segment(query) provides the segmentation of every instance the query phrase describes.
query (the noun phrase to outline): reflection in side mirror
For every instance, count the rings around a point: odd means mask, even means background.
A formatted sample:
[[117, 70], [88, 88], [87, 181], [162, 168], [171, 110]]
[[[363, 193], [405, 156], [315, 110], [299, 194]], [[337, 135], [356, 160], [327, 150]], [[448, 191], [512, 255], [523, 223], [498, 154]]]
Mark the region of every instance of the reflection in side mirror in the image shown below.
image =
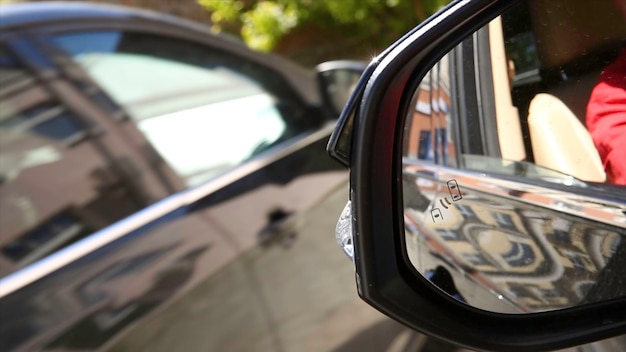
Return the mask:
[[[551, 0], [510, 1], [506, 0], [458, 1], [449, 4], [376, 57], [365, 71], [334, 132], [328, 150], [335, 159], [350, 167], [351, 231], [352, 236], [341, 236], [341, 244], [353, 243], [357, 288], [363, 300], [391, 317], [419, 331], [472, 349], [518, 351], [558, 349], [626, 333], [626, 189], [612, 168], [625, 160], [619, 146], [611, 157], [600, 146], [623, 139], [604, 138], [588, 124], [587, 107], [589, 100], [616, 97], [594, 89], [606, 68], [625, 67], [626, 22], [617, 1]], [[541, 103], [538, 115], [532, 100], [546, 93], [562, 101], [572, 114], [552, 115], [551, 98]], [[614, 136], [626, 136], [616, 127], [603, 130]], [[623, 118], [626, 108], [618, 105], [611, 110]], [[580, 140], [581, 131], [591, 136], [591, 144]], [[597, 120], [602, 114], [592, 111]]]
[[[412, 264], [424, 277], [441, 266], [450, 272], [460, 298], [470, 305], [490, 311], [513, 313], [524, 313], [557, 309], [621, 296], [625, 293], [619, 278], [624, 274], [626, 245], [623, 227], [599, 223], [600, 217], [617, 220], [624, 217], [618, 207], [612, 208], [586, 204], [567, 198], [567, 193], [472, 173], [465, 173], [425, 166], [406, 159], [404, 166], [405, 207], [404, 212], [407, 253]], [[460, 185], [453, 191], [447, 186], [450, 182]], [[431, 177], [437, 173], [444, 179]], [[596, 295], [595, 291], [603, 291], [604, 295]], [[454, 199], [457, 191], [463, 196]]]
[[[626, 34], [623, 18], [600, 36], [590, 32], [586, 37], [592, 37], [578, 55], [561, 53], [559, 45], [549, 48], [540, 43], [549, 32], [530, 19], [543, 13], [546, 3], [531, 2], [517, 6], [477, 32], [442, 58], [416, 86], [404, 127], [402, 177], [407, 256], [416, 270], [447, 293], [472, 306], [494, 312], [527, 313], [559, 309], [626, 296], [626, 287], [620, 280], [626, 272], [626, 221], [624, 200], [615, 200], [615, 191], [626, 193], [624, 186], [609, 185], [618, 181], [602, 166], [617, 160], [607, 161], [584, 126], [586, 109], [579, 102], [588, 102], [601, 71], [626, 58], [623, 52]], [[560, 54], [563, 59], [553, 66], [546, 64]], [[569, 11], [581, 11], [584, 6], [578, 4]], [[572, 20], [581, 16], [561, 13]], [[564, 42], [571, 39], [560, 29]]]
[[338, 117], [348, 100], [355, 87], [357, 82], [366, 66], [366, 63], [358, 61], [331, 61], [320, 64], [316, 68], [320, 88], [323, 98], [335, 117]]

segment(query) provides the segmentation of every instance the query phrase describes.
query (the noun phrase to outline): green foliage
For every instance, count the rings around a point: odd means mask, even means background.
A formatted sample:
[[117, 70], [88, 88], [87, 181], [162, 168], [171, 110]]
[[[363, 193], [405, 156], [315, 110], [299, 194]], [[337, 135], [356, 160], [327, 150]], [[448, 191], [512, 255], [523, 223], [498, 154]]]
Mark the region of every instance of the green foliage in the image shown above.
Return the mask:
[[266, 51], [272, 50], [288, 32], [298, 27], [313, 24], [321, 28], [339, 28], [343, 30], [342, 36], [365, 39], [376, 41], [383, 36], [388, 44], [390, 35], [396, 38], [438, 8], [448, 2], [447, 0], [285, 0], [265, 0], [261, 1], [247, 0], [198, 0], [200, 4], [212, 14], [213, 30], [220, 31], [224, 25], [240, 30], [241, 36], [253, 48]]
[[262, 1], [253, 10], [243, 13], [241, 17], [243, 25], [241, 32], [243, 38], [251, 47], [268, 51], [273, 48], [284, 34], [297, 25], [298, 21], [298, 14], [290, 8], [272, 1]]
[[239, 21], [240, 13], [243, 8], [243, 2], [236, 0], [228, 1], [220, 0], [199, 0], [199, 4], [207, 9], [212, 12], [211, 19], [214, 25], [213, 29], [217, 31], [221, 30], [220, 24], [224, 22], [235, 22]]

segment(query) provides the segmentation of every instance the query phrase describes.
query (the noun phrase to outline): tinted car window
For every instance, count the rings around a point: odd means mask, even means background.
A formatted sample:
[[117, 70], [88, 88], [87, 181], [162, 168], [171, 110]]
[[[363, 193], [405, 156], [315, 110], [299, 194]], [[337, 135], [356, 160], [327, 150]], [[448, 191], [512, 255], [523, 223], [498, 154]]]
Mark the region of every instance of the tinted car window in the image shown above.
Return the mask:
[[[63, 34], [53, 38], [54, 43], [66, 51], [116, 102], [124, 107], [137, 127], [160, 155], [184, 181], [187, 186], [197, 185], [238, 165], [277, 143], [303, 130], [293, 118], [302, 110], [281, 85], [275, 76], [244, 60], [186, 41], [154, 35], [111, 31]], [[285, 116], [287, 111], [295, 116]]]
[[24, 67], [4, 47], [0, 49], [0, 172], [0, 274], [5, 275], [33, 262], [95, 231], [140, 209], [144, 203], [130, 188], [133, 188], [115, 165], [89, 137], [89, 124], [59, 101], [35, 76]]

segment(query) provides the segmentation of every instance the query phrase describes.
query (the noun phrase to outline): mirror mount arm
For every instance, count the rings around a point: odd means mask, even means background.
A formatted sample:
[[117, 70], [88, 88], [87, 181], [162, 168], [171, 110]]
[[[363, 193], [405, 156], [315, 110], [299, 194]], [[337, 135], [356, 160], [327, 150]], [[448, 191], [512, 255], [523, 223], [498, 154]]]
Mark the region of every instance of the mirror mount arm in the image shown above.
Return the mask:
[[334, 130], [329, 140], [327, 147], [327, 151], [332, 158], [345, 166], [349, 168], [352, 156], [352, 147], [354, 128], [354, 120], [358, 110], [358, 106], [364, 93], [368, 81], [378, 64], [374, 59], [363, 72], [353, 91], [340, 115]]
[[[339, 116], [345, 102], [343, 95], [347, 96], [350, 94], [349, 87], [337, 87], [339, 91], [332, 92], [331, 87], [334, 83], [328, 78], [333, 76], [333, 74], [340, 72], [351, 74], [355, 76], [360, 76], [367, 66], [366, 62], [354, 60], [335, 60], [321, 63], [315, 67], [318, 89], [320, 95], [324, 106], [329, 112], [333, 119], [338, 116]], [[337, 97], [333, 96], [339, 94], [341, 95], [341, 106], [338, 106]]]

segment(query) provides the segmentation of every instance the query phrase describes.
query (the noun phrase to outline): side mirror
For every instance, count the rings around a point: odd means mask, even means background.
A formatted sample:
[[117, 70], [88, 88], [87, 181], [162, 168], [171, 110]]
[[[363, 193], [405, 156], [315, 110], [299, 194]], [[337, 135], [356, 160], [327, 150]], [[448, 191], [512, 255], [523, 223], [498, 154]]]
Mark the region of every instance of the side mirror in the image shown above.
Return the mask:
[[333, 116], [338, 116], [346, 104], [348, 99], [353, 91], [360, 76], [367, 65], [365, 62], [346, 60], [333, 61], [325, 62], [316, 66], [319, 88], [323, 99]]
[[[614, 2], [607, 0], [592, 4], [581, 0], [478, 1], [455, 1], [399, 40], [372, 62], [359, 81], [329, 142], [329, 154], [351, 169], [351, 200], [337, 227], [337, 237], [345, 252], [354, 259], [359, 295], [378, 310], [419, 331], [476, 350], [540, 350], [561, 348], [626, 333], [626, 180], [619, 176], [626, 167], [623, 148], [626, 144], [626, 105], [606, 106], [626, 92], [626, 56], [626, 15]], [[615, 116], [605, 121], [601, 117], [616, 112]], [[608, 126], [607, 121], [623, 121]]]

